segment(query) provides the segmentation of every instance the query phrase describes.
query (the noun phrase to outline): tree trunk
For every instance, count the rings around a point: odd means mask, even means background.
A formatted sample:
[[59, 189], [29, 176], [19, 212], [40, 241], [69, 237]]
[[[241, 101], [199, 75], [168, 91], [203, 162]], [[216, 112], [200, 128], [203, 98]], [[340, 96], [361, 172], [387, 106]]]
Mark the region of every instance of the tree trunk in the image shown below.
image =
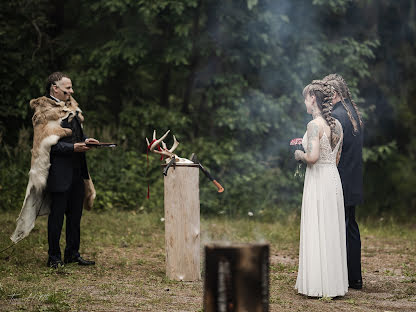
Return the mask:
[[162, 67], [164, 68], [164, 72], [161, 85], [160, 100], [160, 104], [162, 107], [169, 108], [170, 105], [169, 100], [169, 86], [171, 75], [171, 68], [170, 64], [166, 64]]
[[182, 109], [182, 113], [189, 114], [189, 107], [190, 103], [196, 75], [196, 70], [198, 66], [199, 58], [199, 53], [198, 40], [200, 33], [199, 23], [200, 17], [200, 3], [198, 3], [193, 20], [193, 28], [192, 45], [193, 43], [192, 50], [192, 54], [190, 66], [190, 72], [188, 77], [184, 96], [184, 100]]

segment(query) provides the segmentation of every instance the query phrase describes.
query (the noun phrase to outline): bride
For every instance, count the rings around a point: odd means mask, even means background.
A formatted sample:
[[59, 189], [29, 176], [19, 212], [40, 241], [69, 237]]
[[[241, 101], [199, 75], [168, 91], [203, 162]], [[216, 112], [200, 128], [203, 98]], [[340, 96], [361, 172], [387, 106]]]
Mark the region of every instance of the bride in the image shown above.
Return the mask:
[[297, 279], [295, 288], [302, 294], [314, 297], [330, 297], [343, 296], [348, 290], [348, 281], [346, 247], [344, 205], [342, 186], [337, 168], [342, 146], [343, 133], [341, 124], [331, 116], [331, 103], [334, 92], [330, 86], [320, 81], [314, 81], [303, 90], [307, 112], [314, 118], [308, 123], [306, 132], [303, 138], [302, 144], [306, 152], [297, 150], [294, 155], [296, 160], [301, 160], [307, 164], [305, 177], [302, 203], [300, 233], [299, 265]]

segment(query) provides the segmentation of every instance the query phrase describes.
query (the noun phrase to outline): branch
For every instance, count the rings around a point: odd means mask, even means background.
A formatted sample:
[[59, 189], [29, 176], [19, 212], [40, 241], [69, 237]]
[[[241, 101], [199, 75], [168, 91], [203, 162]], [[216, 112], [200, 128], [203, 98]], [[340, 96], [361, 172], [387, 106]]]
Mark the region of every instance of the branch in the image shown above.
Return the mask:
[[37, 32], [38, 36], [38, 41], [37, 48], [33, 51], [32, 56], [32, 62], [34, 58], [36, 53], [41, 47], [42, 38], [42, 34], [39, 28], [34, 20], [31, 20], [32, 24]]

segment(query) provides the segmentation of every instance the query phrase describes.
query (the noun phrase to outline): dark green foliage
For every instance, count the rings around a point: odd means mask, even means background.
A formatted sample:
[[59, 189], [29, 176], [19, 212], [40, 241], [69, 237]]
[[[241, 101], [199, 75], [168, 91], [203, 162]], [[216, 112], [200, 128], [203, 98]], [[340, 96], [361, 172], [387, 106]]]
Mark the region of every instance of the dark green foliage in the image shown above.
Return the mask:
[[[39, 0], [2, 3], [0, 41], [2, 47], [0, 119], [1, 169], [0, 199], [2, 210], [21, 206], [30, 163], [31, 136], [22, 137], [18, 145], [19, 129], [31, 129], [29, 100], [42, 94], [47, 75], [56, 70], [65, 71], [71, 76], [78, 101], [86, 116], [85, 133], [104, 141], [115, 141], [120, 145], [114, 150], [100, 150], [88, 152], [89, 167], [97, 190], [96, 206], [101, 209], [163, 210], [163, 181], [159, 159], [149, 154], [149, 170], [147, 166], [145, 137], [151, 138], [154, 128], [160, 136], [169, 128], [181, 143], [177, 150], [179, 156], [188, 157], [193, 151], [227, 190], [220, 196], [211, 183], [201, 175], [201, 208], [204, 213], [237, 215], [251, 211], [269, 218], [299, 207], [303, 182], [293, 177], [295, 165], [289, 146], [290, 139], [303, 136], [307, 121], [301, 93], [306, 83], [336, 71], [345, 77], [364, 115], [366, 124], [365, 161], [366, 209], [359, 210], [369, 214], [415, 212], [412, 170], [414, 161], [415, 110], [411, 103], [415, 97], [415, 22], [413, 1], [377, 1], [327, 0], [301, 1], [277, 0], [219, 1], [214, 0], [94, 1], [50, 2]], [[382, 176], [385, 182], [382, 187], [389, 191], [388, 200], [380, 198], [379, 194], [388, 194], [377, 185]], [[148, 181], [151, 189], [151, 200], [145, 200]], [[167, 145], [173, 144], [169, 135]]]
[[2, 144], [0, 164], [1, 173], [0, 176], [0, 210], [13, 210], [21, 207], [25, 194], [28, 177], [28, 173], [30, 169], [31, 154], [30, 151], [31, 131], [23, 127], [16, 136], [18, 136], [18, 141], [14, 146]]

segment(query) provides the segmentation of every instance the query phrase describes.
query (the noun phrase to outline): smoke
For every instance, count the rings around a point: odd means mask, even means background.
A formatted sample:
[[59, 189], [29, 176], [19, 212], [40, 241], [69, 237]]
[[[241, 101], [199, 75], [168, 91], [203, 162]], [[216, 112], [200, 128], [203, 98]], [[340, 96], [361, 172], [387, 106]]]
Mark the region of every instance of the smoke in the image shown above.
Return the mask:
[[[230, 138], [239, 142], [231, 150], [223, 175], [226, 179], [225, 192], [221, 200], [212, 200], [209, 204], [225, 207], [236, 206], [235, 210], [243, 215], [251, 210], [274, 209], [288, 204], [292, 206], [298, 205], [302, 182], [291, 179], [295, 165], [289, 146], [290, 139], [302, 137], [306, 130], [306, 125], [311, 118], [306, 112], [301, 90], [311, 81], [335, 72], [343, 75], [355, 95], [359, 95], [365, 100], [362, 104], [355, 98], [367, 116], [366, 125], [375, 128], [366, 132], [367, 144], [381, 132], [381, 120], [386, 127], [382, 132], [388, 135], [394, 126], [394, 115], [386, 94], [390, 91], [378, 86], [381, 76], [389, 77], [387, 83], [397, 84], [397, 76], [400, 60], [393, 57], [384, 65], [382, 73], [375, 71], [375, 64], [384, 64], [384, 56], [392, 56], [393, 44], [407, 42], [406, 34], [415, 34], [404, 26], [397, 24], [394, 29], [405, 35], [397, 38], [390, 34], [378, 48], [375, 40], [382, 37], [384, 33], [377, 33], [376, 25], [381, 24], [380, 31], [386, 32], [399, 15], [400, 9], [389, 13], [386, 6], [385, 11], [372, 10], [384, 6], [378, 3], [367, 4], [374, 7], [361, 6], [354, 2], [346, 2], [345, 6], [337, 8], [327, 4], [314, 5], [311, 1], [260, 1], [249, 9], [246, 2], [226, 1], [209, 4], [207, 14], [207, 39], [212, 45], [212, 50], [199, 65], [195, 85], [207, 98], [217, 114], [214, 118], [217, 140], [223, 142]], [[390, 13], [392, 18], [383, 24], [383, 16]], [[390, 54], [380, 55], [380, 49], [388, 50]], [[374, 107], [379, 108], [373, 120], [372, 116]], [[238, 187], [241, 191], [227, 195]], [[370, 19], [364, 16], [371, 11]], [[364, 20], [366, 27], [361, 27]], [[390, 134], [389, 140], [395, 138]]]

